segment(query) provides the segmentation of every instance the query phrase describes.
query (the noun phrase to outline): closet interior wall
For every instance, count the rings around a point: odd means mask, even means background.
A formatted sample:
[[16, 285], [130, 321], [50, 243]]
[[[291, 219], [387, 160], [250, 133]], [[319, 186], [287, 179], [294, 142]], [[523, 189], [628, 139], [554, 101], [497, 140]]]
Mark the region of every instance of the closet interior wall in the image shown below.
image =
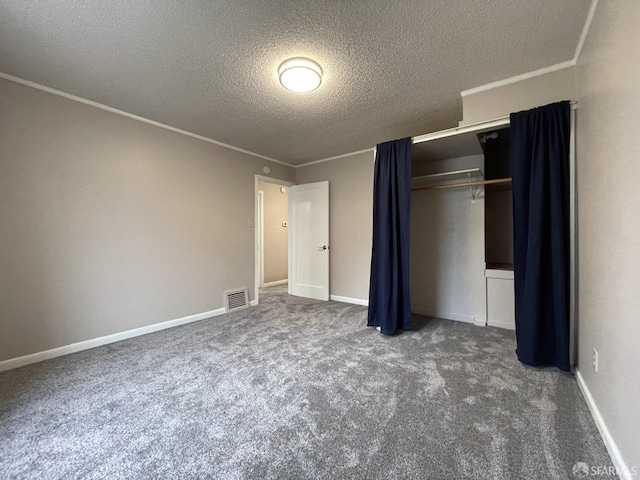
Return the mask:
[[[416, 191], [412, 192], [411, 227], [411, 307], [413, 313], [466, 322], [484, 324], [486, 318], [484, 263], [484, 196], [482, 188], [478, 189], [476, 198], [473, 203], [470, 188], [449, 188], [451, 189]], [[414, 163], [411, 176], [416, 177], [436, 173], [485, 167], [482, 153], [475, 155]]]

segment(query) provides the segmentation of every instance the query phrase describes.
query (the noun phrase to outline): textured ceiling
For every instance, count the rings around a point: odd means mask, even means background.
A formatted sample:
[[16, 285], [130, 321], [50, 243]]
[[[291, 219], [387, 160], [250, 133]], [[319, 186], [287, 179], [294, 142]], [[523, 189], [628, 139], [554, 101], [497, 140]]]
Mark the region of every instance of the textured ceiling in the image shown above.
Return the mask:
[[[388, 0], [231, 0], [196, 1], [154, 0], [67, 0], [63, 2], [6, 0], [0, 1], [0, 71], [292, 164], [298, 164], [368, 148], [380, 142], [456, 126], [462, 115], [459, 91], [572, 59], [589, 6], [588, 0], [443, 0], [392, 2]], [[282, 61], [293, 56], [309, 57], [320, 63], [324, 71], [323, 85], [314, 92], [297, 95], [279, 86], [276, 69]]]

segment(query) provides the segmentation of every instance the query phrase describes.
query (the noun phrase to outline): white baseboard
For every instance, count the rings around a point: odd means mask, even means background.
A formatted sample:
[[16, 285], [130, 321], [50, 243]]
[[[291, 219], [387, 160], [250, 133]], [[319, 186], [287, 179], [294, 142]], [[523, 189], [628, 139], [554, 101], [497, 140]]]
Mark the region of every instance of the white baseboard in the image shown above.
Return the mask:
[[340, 302], [354, 304], [359, 305], [368, 306], [368, 300], [356, 298], [340, 296], [336, 295], [330, 295], [330, 300]]
[[615, 468], [621, 479], [626, 480], [632, 480], [633, 476], [630, 470], [625, 463], [619, 450], [605, 423], [593, 398], [579, 370], [575, 372], [578, 385], [583, 395], [609, 454]]
[[[93, 348], [127, 339], [197, 321], [221, 315], [225, 313], [224, 308], [187, 316], [130, 330], [75, 343], [68, 345], [48, 350], [6, 360], [0, 362], [0, 372], [16, 368], [46, 360]], [[249, 303], [255, 305], [255, 300]]]
[[476, 319], [473, 315], [460, 314], [449, 312], [443, 312], [441, 311], [432, 316], [439, 318], [469, 323], [476, 324]]
[[483, 326], [481, 327], [487, 326], [487, 321], [486, 316], [482, 315], [479, 315], [474, 317], [474, 324], [477, 326]]
[[487, 326], [501, 328], [510, 330], [515, 331], [515, 323], [497, 321], [493, 320], [489, 320], [487, 323]]
[[430, 312], [424, 311], [412, 310], [412, 313], [423, 316], [428, 317], [438, 318], [474, 324], [480, 326], [484, 326], [486, 323], [486, 318], [483, 316], [475, 316], [450, 312], [442, 311]]
[[289, 283], [288, 282], [288, 279], [283, 279], [285, 280], [281, 280], [265, 283], [264, 282], [263, 287], [268, 287], [280, 285]]

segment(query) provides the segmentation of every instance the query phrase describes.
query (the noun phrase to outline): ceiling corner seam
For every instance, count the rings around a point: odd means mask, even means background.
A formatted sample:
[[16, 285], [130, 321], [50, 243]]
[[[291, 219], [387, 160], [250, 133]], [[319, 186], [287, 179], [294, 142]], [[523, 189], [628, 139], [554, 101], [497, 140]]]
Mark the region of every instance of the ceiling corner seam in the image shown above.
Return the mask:
[[592, 0], [580, 37], [575, 51], [573, 60], [577, 64], [580, 54], [585, 42], [592, 23], [599, 0]]

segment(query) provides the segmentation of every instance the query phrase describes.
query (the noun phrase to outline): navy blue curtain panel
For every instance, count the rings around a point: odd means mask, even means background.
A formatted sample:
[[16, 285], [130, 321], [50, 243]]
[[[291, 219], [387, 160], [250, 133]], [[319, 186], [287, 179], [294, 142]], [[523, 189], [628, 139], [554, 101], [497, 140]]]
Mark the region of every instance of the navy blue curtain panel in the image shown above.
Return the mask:
[[368, 320], [367, 326], [378, 326], [382, 334], [393, 335], [398, 329], [411, 330], [409, 263], [410, 210], [411, 198], [411, 167], [412, 145], [411, 137], [377, 145], [374, 174], [373, 225], [373, 238], [370, 281]]
[[515, 307], [517, 348], [517, 355], [520, 361], [531, 366], [555, 365], [562, 370], [570, 372], [569, 345], [569, 160], [570, 136], [570, 105], [568, 100], [527, 111], [511, 114], [510, 140], [513, 199]]

